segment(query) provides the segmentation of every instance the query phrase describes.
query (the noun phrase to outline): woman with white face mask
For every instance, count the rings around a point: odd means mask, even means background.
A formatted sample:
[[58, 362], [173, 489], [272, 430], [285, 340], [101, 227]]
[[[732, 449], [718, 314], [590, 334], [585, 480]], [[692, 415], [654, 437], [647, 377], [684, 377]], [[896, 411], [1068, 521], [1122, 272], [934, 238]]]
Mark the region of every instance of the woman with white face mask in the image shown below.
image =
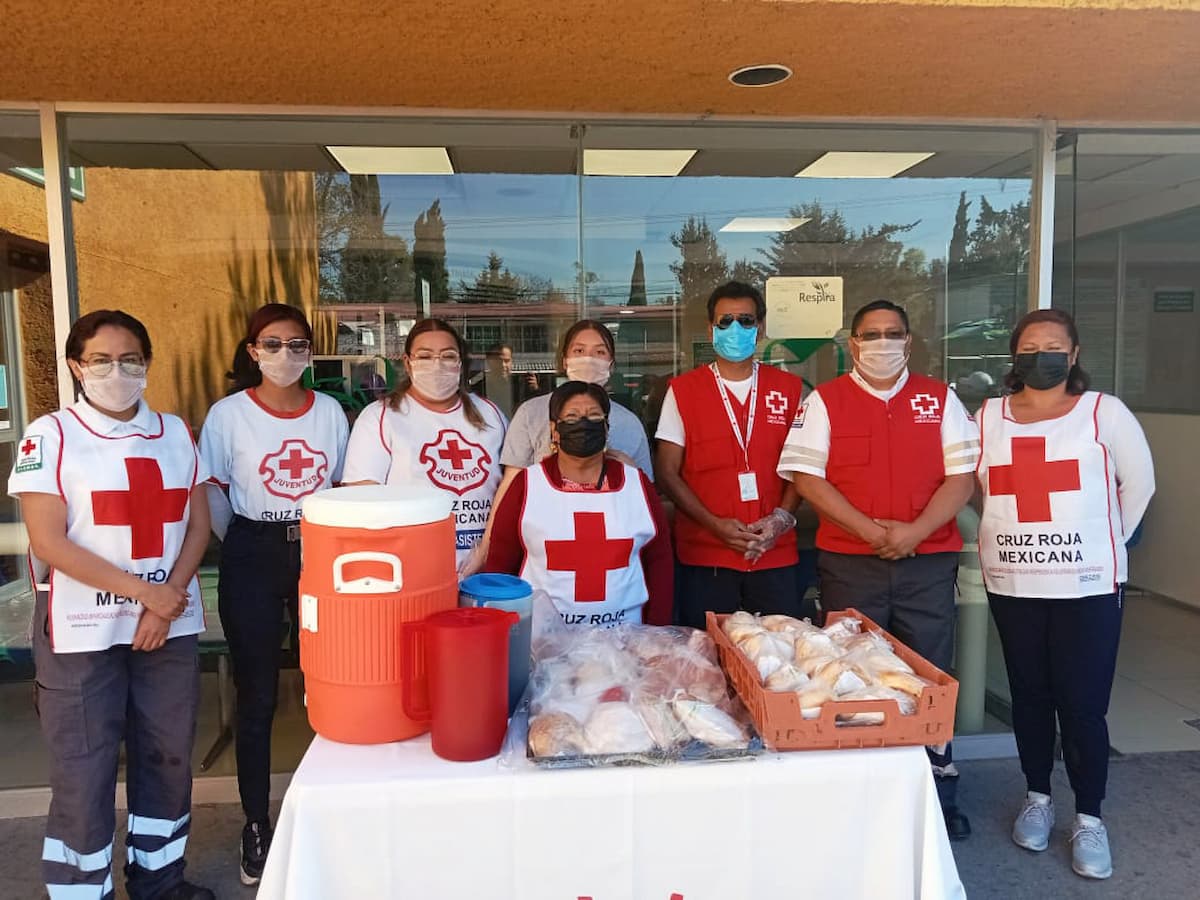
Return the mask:
[[207, 475], [186, 424], [179, 417], [153, 412], [142, 398], [151, 359], [150, 338], [141, 322], [120, 310], [99, 310], [78, 319], [65, 342], [68, 366], [83, 397], [69, 407], [34, 420], [19, 443], [8, 491], [19, 499], [30, 542], [30, 567], [36, 586], [32, 640], [40, 721], [49, 756], [52, 794], [42, 853], [42, 873], [50, 896], [113, 897], [114, 801], [121, 747], [124, 742], [129, 813], [125, 877], [129, 896], [211, 900], [214, 893], [183, 880], [191, 801], [191, 757], [199, 698], [197, 636], [205, 627], [196, 572], [208, 542], [209, 516], [204, 485]]
[[[614, 339], [608, 328], [595, 320], [580, 320], [570, 327], [564, 335], [559, 354], [559, 364], [568, 381], [581, 381], [607, 388], [612, 372], [615, 353]], [[515, 411], [500, 461], [506, 469], [523, 469], [540, 461], [551, 453], [551, 432], [548, 416], [550, 397], [549, 393], [528, 400]], [[646, 433], [642, 422], [631, 412], [618, 404], [613, 404], [610, 420], [608, 451], [612, 456], [634, 465], [652, 480], [654, 476]]]
[[237, 698], [236, 749], [240, 795], [246, 819], [241, 846], [241, 881], [253, 885], [260, 878], [272, 835], [269, 819], [270, 742], [281, 658], [281, 632], [286, 605], [295, 649], [298, 630], [297, 602], [300, 565], [299, 520], [303, 498], [340, 481], [349, 429], [346, 417], [336, 400], [303, 387], [302, 378], [311, 361], [313, 333], [301, 309], [272, 302], [252, 314], [235, 369], [235, 391], [211, 407], [201, 432], [200, 451], [211, 475], [209, 497], [213, 510], [213, 529], [223, 541], [220, 560], [219, 611], [233, 662]]
[[403, 359], [407, 379], [383, 399], [367, 406], [356, 420], [350, 437], [344, 479], [347, 484], [378, 484], [432, 487], [448, 493], [455, 502], [457, 560], [461, 564], [481, 539], [500, 479], [500, 455], [508, 423], [503, 415], [491, 401], [467, 393], [463, 387], [463, 371], [468, 349], [456, 330], [443, 320], [431, 318], [418, 321], [406, 338]]
[[[527, 399], [514, 413], [500, 458], [505, 473], [496, 495], [502, 497], [518, 472], [543, 460], [554, 451], [549, 415], [551, 393]], [[596, 320], [584, 319], [576, 322], [565, 332], [559, 352], [559, 367], [568, 380], [593, 384], [606, 389], [612, 374], [616, 344], [610, 330]], [[611, 458], [635, 466], [653, 482], [654, 475], [647, 437], [642, 421], [620, 404], [612, 403], [606, 453]], [[491, 526], [489, 522], [488, 529], [476, 552], [460, 565], [460, 576], [465, 577], [478, 571], [486, 555]]]

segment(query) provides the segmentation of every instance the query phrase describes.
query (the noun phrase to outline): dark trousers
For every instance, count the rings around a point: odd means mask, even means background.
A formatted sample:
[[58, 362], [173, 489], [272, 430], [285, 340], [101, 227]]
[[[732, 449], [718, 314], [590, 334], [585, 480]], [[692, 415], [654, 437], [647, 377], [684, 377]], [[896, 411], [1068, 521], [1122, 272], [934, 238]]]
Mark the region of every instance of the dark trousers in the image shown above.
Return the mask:
[[[898, 560], [886, 560], [870, 555], [841, 554], [821, 551], [818, 558], [822, 609], [827, 612], [855, 608], [940, 669], [948, 670], [953, 662], [956, 621], [956, 585], [958, 554], [953, 552], [922, 554]], [[947, 745], [927, 748], [934, 770], [939, 798], [944, 809], [956, 805], [958, 775], [953, 766], [952, 747]]]
[[1099, 816], [1106, 788], [1109, 748], [1106, 717], [1115, 670], [1121, 625], [1124, 588], [1115, 593], [1075, 599], [1018, 598], [989, 593], [989, 603], [1001, 640], [1011, 693], [1013, 726], [1021, 763], [1030, 790], [1050, 794], [1057, 719], [1068, 776], [1075, 795], [1077, 813]]
[[798, 616], [800, 612], [795, 566], [791, 565], [761, 570], [741, 571], [726, 568], [697, 566], [679, 564], [676, 571], [676, 607], [678, 624], [701, 629], [706, 627], [705, 612], [710, 611], [727, 614], [741, 609], [762, 614], [782, 614]]
[[126, 645], [92, 652], [54, 653], [49, 645], [46, 595], [39, 594], [35, 607], [33, 650], [36, 668], [38, 713], [50, 761], [51, 799], [42, 858], [43, 877], [51, 896], [68, 894], [108, 900], [114, 896], [112, 866], [115, 819], [114, 801], [121, 741], [126, 745], [126, 782], [129, 813], [124, 872], [130, 900], [155, 900], [183, 880], [184, 854], [190, 829], [191, 759], [199, 700], [199, 675], [196, 636], [175, 637], [153, 652], [133, 651]]
[[294, 624], [297, 620], [297, 593], [300, 563], [300, 543], [287, 541], [286, 526], [275, 523], [258, 523], [235, 515], [223, 540], [219, 572], [219, 612], [231, 655], [236, 693], [236, 716], [235, 725], [238, 786], [247, 821], [267, 821], [269, 814], [269, 790], [272, 722], [277, 702], [282, 637], [285, 606]]

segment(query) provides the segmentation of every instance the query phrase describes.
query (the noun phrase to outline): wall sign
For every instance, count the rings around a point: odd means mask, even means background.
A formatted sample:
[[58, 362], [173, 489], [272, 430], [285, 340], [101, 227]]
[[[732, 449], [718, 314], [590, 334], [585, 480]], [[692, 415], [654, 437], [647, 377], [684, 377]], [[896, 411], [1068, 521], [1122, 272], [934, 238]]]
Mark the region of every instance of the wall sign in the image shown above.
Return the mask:
[[1180, 312], [1189, 313], [1194, 312], [1195, 304], [1195, 290], [1190, 288], [1170, 288], [1154, 290], [1154, 312]]
[[766, 284], [767, 336], [772, 339], [813, 338], [832, 338], [843, 326], [843, 278], [838, 276], [818, 277], [780, 277], [769, 277]]

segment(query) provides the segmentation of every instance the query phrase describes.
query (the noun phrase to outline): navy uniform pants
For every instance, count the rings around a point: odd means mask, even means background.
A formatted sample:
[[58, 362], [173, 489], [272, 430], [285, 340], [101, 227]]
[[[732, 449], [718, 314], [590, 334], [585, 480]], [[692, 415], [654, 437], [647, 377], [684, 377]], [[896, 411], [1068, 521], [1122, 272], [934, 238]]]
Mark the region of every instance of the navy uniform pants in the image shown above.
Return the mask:
[[[842, 554], [820, 551], [818, 561], [822, 609], [827, 612], [855, 608], [940, 669], [948, 670], [953, 662], [956, 621], [956, 586], [958, 552], [921, 554], [900, 560], [886, 560], [870, 555]], [[951, 744], [927, 748], [933, 766], [940, 802], [945, 809], [956, 804], [958, 772], [953, 766]]]
[[153, 652], [133, 651], [126, 645], [79, 653], [56, 653], [50, 648], [46, 594], [37, 595], [33, 628], [38, 715], [49, 752], [52, 793], [42, 857], [42, 874], [51, 898], [110, 900], [114, 895], [112, 866], [115, 825], [115, 797], [120, 747], [125, 742], [127, 799], [129, 812], [125, 870], [127, 892], [131, 900], [155, 900], [183, 880], [185, 849], [189, 832], [192, 782], [191, 759], [199, 700], [199, 675], [196, 636], [175, 637]]

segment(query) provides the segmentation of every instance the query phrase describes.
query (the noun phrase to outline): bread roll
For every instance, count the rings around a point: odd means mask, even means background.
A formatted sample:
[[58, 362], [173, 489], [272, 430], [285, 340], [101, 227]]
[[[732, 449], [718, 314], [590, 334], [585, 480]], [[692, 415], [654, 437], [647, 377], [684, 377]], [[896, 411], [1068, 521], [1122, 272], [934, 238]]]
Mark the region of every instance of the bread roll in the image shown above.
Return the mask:
[[777, 692], [795, 691], [805, 686], [809, 681], [808, 676], [800, 669], [793, 664], [788, 663], [769, 676], [764, 683], [767, 690]]
[[899, 671], [882, 672], [878, 677], [878, 682], [885, 686], [908, 694], [916, 698], [920, 697], [925, 687], [930, 683], [913, 674]]
[[600, 703], [586, 722], [583, 731], [587, 753], [598, 755], [625, 753], [642, 753], [653, 749], [654, 741], [642, 719], [628, 703], [622, 702]]
[[553, 712], [534, 717], [529, 725], [528, 744], [534, 756], [540, 758], [578, 755], [584, 751], [584, 735], [579, 722], [564, 712]]

